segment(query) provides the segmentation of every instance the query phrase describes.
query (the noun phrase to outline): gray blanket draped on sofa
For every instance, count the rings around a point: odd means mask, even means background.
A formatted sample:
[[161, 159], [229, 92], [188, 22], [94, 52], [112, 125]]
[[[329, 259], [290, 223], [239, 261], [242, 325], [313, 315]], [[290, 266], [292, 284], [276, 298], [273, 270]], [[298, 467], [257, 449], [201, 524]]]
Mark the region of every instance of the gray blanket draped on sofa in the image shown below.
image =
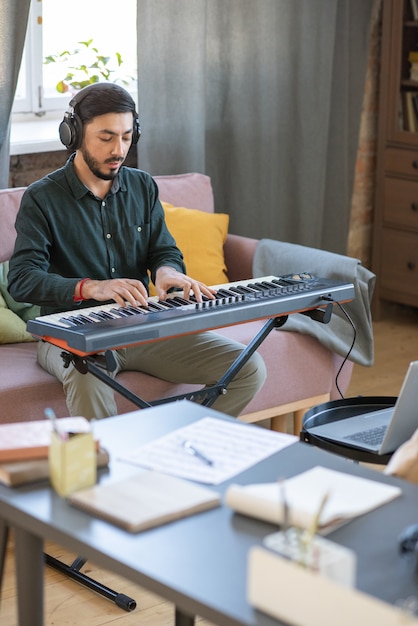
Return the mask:
[[[356, 341], [349, 358], [352, 362], [365, 366], [372, 366], [374, 359], [374, 341], [370, 305], [375, 283], [375, 275], [363, 266], [358, 259], [322, 250], [270, 239], [261, 239], [257, 245], [253, 262], [253, 277], [269, 275], [284, 275], [294, 273], [309, 272], [319, 277], [333, 279], [353, 283], [355, 290], [355, 300], [343, 305], [350, 317], [356, 329]], [[335, 305], [333, 314], [328, 324], [318, 323], [306, 316], [297, 314], [291, 315], [281, 330], [304, 333], [316, 337], [323, 345], [344, 357], [349, 351], [354, 335], [352, 327], [339, 306]]]

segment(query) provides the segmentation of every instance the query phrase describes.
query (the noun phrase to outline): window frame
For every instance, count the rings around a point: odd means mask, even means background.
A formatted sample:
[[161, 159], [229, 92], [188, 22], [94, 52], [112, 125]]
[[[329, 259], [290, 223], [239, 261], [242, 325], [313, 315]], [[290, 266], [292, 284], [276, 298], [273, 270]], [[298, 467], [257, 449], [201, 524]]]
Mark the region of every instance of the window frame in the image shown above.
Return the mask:
[[[67, 108], [73, 94], [69, 93], [52, 97], [45, 97], [43, 85], [43, 63], [44, 57], [43, 50], [42, 13], [43, 3], [38, 0], [31, 0], [25, 44], [22, 59], [22, 65], [24, 69], [24, 98], [15, 97], [12, 109], [12, 121], [34, 121], [44, 118], [59, 117]], [[137, 102], [137, 77], [128, 88], [133, 98]]]

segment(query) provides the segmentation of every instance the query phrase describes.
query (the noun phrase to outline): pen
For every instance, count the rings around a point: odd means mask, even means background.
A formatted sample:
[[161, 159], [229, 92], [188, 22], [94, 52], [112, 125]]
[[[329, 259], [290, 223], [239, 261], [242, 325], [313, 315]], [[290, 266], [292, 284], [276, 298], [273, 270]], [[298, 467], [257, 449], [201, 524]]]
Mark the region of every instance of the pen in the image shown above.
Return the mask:
[[285, 479], [281, 479], [279, 482], [281, 495], [282, 513], [282, 526], [284, 534], [286, 546], [288, 547], [289, 539], [289, 506], [286, 493], [286, 486]]
[[[305, 530], [301, 537], [300, 544], [300, 548], [302, 560], [302, 565], [306, 567], [307, 565], [307, 552], [308, 548], [312, 549], [314, 546], [315, 536], [319, 530], [321, 517], [322, 513], [329, 498], [329, 492], [325, 492], [321, 500], [317, 511], [314, 517], [310, 528]], [[314, 558], [315, 554], [313, 552], [310, 558]]]
[[194, 446], [191, 441], [185, 439], [182, 443], [183, 448], [190, 454], [198, 458], [205, 463], [210, 466], [214, 465], [213, 464], [213, 461], [207, 457], [204, 453]]
[[322, 513], [329, 498], [329, 492], [325, 492], [320, 502], [320, 504], [313, 520], [311, 528], [309, 530], [309, 534], [312, 539], [316, 533], [317, 534], [320, 525], [321, 517]]
[[66, 440], [67, 437], [65, 433], [63, 433], [59, 430], [55, 413], [52, 408], [45, 408], [44, 411], [45, 417], [50, 420], [52, 424], [53, 430], [62, 441]]

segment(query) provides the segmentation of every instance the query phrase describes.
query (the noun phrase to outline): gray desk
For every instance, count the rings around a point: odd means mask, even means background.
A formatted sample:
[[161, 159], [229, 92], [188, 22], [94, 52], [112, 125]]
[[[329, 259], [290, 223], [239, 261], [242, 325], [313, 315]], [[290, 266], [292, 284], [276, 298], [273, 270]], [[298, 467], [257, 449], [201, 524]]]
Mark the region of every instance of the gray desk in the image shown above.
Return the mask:
[[[246, 600], [247, 553], [250, 547], [261, 543], [264, 536], [275, 530], [274, 526], [235, 514], [225, 506], [136, 535], [130, 534], [73, 508], [60, 498], [45, 484], [12, 490], [0, 486], [0, 541], [8, 524], [15, 530], [19, 618], [20, 626], [39, 626], [43, 624], [43, 540], [49, 539], [161, 596], [176, 605], [176, 622], [178, 626], [191, 626], [194, 622], [194, 615], [199, 615], [221, 626], [273, 626], [277, 621], [253, 609]], [[402, 497], [385, 506], [351, 522], [331, 535], [333, 539], [355, 549], [358, 555], [358, 588], [391, 603], [418, 593], [413, 573], [413, 563], [398, 556], [396, 540], [398, 533], [408, 524], [418, 521], [418, 487], [381, 475], [301, 442], [297, 442], [240, 475], [237, 480], [242, 483], [276, 480], [278, 476], [291, 476], [318, 464], [402, 486], [404, 492]], [[228, 419], [215, 411], [184, 401], [147, 409], [102, 421], [96, 426], [101, 443], [110, 451], [112, 459], [110, 475], [102, 475], [101, 480], [119, 478], [139, 470], [115, 460], [119, 453], [207, 415]], [[138, 622], [141, 622], [141, 598], [135, 598], [138, 602]], [[218, 488], [222, 493], [229, 483], [225, 483]], [[298, 600], [304, 601], [302, 591]]]

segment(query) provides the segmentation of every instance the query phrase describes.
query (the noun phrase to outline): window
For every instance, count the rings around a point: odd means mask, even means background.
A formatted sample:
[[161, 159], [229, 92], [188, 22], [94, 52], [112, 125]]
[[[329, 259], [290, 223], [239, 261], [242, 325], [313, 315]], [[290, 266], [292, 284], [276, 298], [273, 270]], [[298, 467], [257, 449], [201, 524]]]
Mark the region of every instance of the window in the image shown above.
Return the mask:
[[[117, 11], [113, 0], [63, 0], [32, 0], [25, 47], [14, 103], [13, 113], [34, 114], [40, 117], [51, 111], [58, 111], [61, 115], [75, 91], [70, 85], [65, 84], [64, 89], [68, 86], [68, 90], [61, 93], [56, 86], [66, 77], [68, 72], [74, 74], [73, 80], [79, 80], [93, 74], [93, 69], [101, 80], [105, 80], [100, 73], [100, 68], [105, 72], [110, 71], [109, 80], [125, 85], [136, 99], [137, 70], [136, 61], [136, 0], [122, 0]], [[66, 51], [72, 53], [76, 50], [81, 51], [75, 55], [60, 55]], [[55, 62], [45, 63], [47, 57], [53, 58]], [[83, 65], [87, 67], [77, 71], [73, 68]], [[92, 69], [92, 63], [100, 66]]]

